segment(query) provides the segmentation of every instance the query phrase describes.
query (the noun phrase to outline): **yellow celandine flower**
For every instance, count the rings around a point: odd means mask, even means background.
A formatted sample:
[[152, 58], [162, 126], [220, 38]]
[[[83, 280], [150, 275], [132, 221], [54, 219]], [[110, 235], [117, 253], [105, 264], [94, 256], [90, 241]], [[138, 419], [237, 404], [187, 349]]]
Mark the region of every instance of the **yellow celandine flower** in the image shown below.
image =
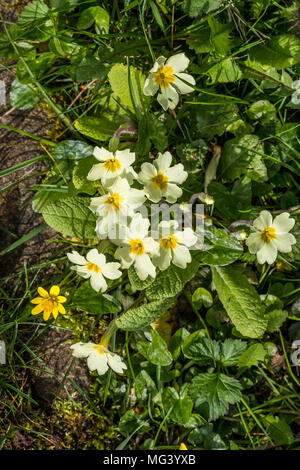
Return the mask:
[[55, 285], [50, 288], [49, 294], [43, 287], [38, 287], [37, 290], [40, 296], [35, 298], [31, 300], [31, 303], [38, 304], [31, 311], [32, 315], [36, 315], [43, 312], [43, 318], [46, 322], [50, 317], [52, 313], [56, 320], [58, 313], [65, 314], [66, 310], [62, 304], [66, 302], [67, 298], [63, 296], [59, 295], [60, 291], [60, 287]]
[[181, 443], [179, 449], [180, 450], [188, 450], [185, 444], [183, 443]]

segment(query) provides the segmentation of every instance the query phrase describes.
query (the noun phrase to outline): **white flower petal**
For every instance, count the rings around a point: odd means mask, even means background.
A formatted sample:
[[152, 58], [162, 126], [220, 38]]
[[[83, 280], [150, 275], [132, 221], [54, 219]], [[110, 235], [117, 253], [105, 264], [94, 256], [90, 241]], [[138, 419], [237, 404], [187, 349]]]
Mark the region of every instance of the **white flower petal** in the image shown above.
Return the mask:
[[114, 280], [119, 278], [122, 274], [123, 273], [119, 270], [120, 266], [120, 263], [115, 262], [111, 262], [103, 266], [102, 271], [101, 271], [103, 275], [104, 276], [109, 279]]
[[275, 218], [272, 225], [275, 229], [276, 231], [276, 236], [278, 232], [279, 233], [284, 233], [288, 232], [293, 228], [295, 223], [295, 219], [291, 218], [290, 219], [290, 214], [286, 212], [285, 212], [275, 217]]
[[134, 266], [136, 271], [139, 278], [143, 281], [150, 275], [153, 278], [155, 278], [156, 274], [155, 266], [152, 263], [148, 254], [144, 254], [142, 255], [138, 255], [135, 257], [135, 261]]
[[162, 198], [162, 190], [153, 186], [152, 182], [151, 184], [146, 185], [144, 189], [148, 199], [153, 202], [156, 203], [158, 203]]
[[170, 265], [172, 260], [172, 256], [171, 249], [167, 250], [165, 250], [161, 247], [159, 256], [153, 258], [153, 263], [157, 266], [158, 266], [160, 270], [164, 270], [168, 268]]
[[155, 83], [154, 78], [154, 74], [151, 73], [146, 79], [143, 90], [144, 95], [148, 96], [152, 96], [158, 91], [159, 87], [159, 85]]
[[184, 229], [182, 230], [184, 231], [175, 231], [174, 235], [178, 238], [178, 242], [190, 248], [191, 247], [197, 242], [197, 237], [193, 230], [189, 227]]
[[75, 264], [81, 265], [85, 265], [86, 263], [86, 259], [77, 252], [78, 251], [73, 250], [72, 253], [67, 253], [67, 258], [68, 256], [69, 261]]
[[254, 254], [256, 253], [263, 247], [264, 243], [262, 239], [261, 238], [261, 234], [260, 232], [257, 232], [250, 234], [247, 239], [246, 242], [247, 245], [250, 253]]
[[115, 153], [115, 158], [119, 161], [122, 166], [126, 168], [133, 164], [135, 160], [135, 153], [131, 152], [130, 153], [130, 149], [125, 149], [123, 150], [117, 150]]
[[178, 198], [180, 198], [181, 197], [183, 192], [181, 188], [180, 188], [176, 185], [171, 183], [167, 183], [166, 187], [162, 192], [164, 197], [166, 197], [167, 202], [171, 203], [172, 204], [176, 202]]
[[170, 84], [168, 87], [164, 88], [160, 87], [160, 92], [157, 97], [158, 101], [165, 111], [168, 109], [172, 110], [176, 108], [177, 104], [178, 104], [179, 98], [177, 91]]
[[291, 244], [292, 245], [296, 243], [296, 239], [295, 238], [292, 234], [288, 233], [283, 233], [285, 234], [277, 234], [275, 240], [273, 240], [274, 245], [275, 245], [279, 252], [286, 253], [293, 251], [292, 250]]
[[184, 172], [184, 168], [182, 164], [176, 164], [176, 165], [166, 170], [166, 175], [168, 178], [170, 182], [175, 183], [182, 184], [187, 178], [188, 174], [185, 170]]
[[142, 184], [146, 184], [150, 180], [157, 175], [157, 171], [153, 164], [151, 164], [148, 162], [141, 164], [141, 170], [138, 176], [139, 180]]
[[94, 149], [93, 154], [97, 160], [104, 162], [105, 160], [109, 158], [113, 158], [113, 154], [103, 147], [100, 148], [96, 146]]
[[155, 165], [158, 171], [158, 172], [162, 172], [164, 175], [169, 168], [172, 162], [172, 157], [171, 153], [167, 151], [162, 154], [159, 154], [158, 158], [155, 161]]
[[72, 355], [77, 358], [84, 358], [89, 356], [94, 349], [95, 343], [88, 342], [88, 343], [79, 342], [72, 345], [69, 347], [73, 350]]
[[87, 179], [90, 181], [95, 181], [99, 180], [104, 177], [107, 173], [107, 171], [105, 167], [104, 169], [103, 163], [101, 163], [93, 165], [89, 172], [87, 176]]
[[257, 230], [263, 230], [264, 228], [271, 227], [272, 225], [272, 217], [271, 213], [265, 210], [262, 210], [258, 218], [256, 218], [253, 222], [253, 227]]
[[185, 55], [184, 53], [181, 53], [174, 55], [169, 58], [166, 63], [166, 65], [168, 65], [172, 67], [174, 72], [176, 73], [178, 72], [182, 72], [187, 68], [189, 64], [189, 60]]
[[86, 257], [88, 261], [93, 263], [100, 267], [101, 268], [104, 264], [105, 266], [106, 261], [105, 254], [104, 256], [101, 252], [100, 254], [96, 248], [95, 248], [93, 249], [92, 249], [88, 252]]
[[192, 262], [191, 261], [191, 256], [189, 250], [186, 246], [177, 244], [177, 246], [172, 251], [173, 258], [172, 260], [174, 265], [183, 269], [185, 269], [188, 263]]
[[110, 367], [113, 370], [117, 373], [121, 374], [123, 373], [123, 369], [127, 369], [127, 367], [125, 363], [123, 361], [121, 357], [116, 354], [111, 353], [107, 353], [107, 360]]
[[159, 253], [159, 243], [152, 238], [150, 237], [146, 237], [143, 241], [145, 249], [145, 252], [150, 254], [151, 255], [158, 255]]
[[174, 82], [173, 83], [179, 91], [181, 94], [192, 93], [194, 90], [194, 88], [186, 84], [185, 82], [187, 82], [193, 85], [196, 83], [194, 79], [191, 75], [183, 73], [176, 73], [175, 77], [176, 77]]
[[120, 260], [122, 268], [123, 269], [127, 269], [132, 265], [134, 261], [134, 257], [132, 255], [130, 251], [130, 247], [118, 247], [116, 251], [115, 250], [115, 255], [114, 255], [116, 259]]
[[257, 259], [259, 264], [263, 264], [266, 262], [269, 264], [273, 264], [275, 261], [277, 257], [277, 249], [273, 242], [271, 242], [268, 244], [265, 243], [263, 247], [257, 252]]
[[92, 272], [90, 279], [91, 287], [97, 292], [102, 291], [100, 292], [105, 292], [107, 288], [107, 284], [101, 272], [98, 273]]
[[106, 373], [108, 369], [107, 356], [108, 355], [104, 353], [100, 354], [96, 349], [95, 352], [90, 355], [87, 360], [87, 364], [90, 370], [93, 371], [97, 370], [98, 374], [102, 375]]

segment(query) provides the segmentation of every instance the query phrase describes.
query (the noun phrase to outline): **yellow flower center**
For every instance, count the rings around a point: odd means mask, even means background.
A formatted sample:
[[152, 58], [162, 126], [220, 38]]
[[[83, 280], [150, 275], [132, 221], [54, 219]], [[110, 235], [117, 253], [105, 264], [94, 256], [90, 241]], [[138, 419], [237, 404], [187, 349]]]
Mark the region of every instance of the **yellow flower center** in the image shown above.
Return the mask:
[[88, 262], [86, 266], [88, 271], [94, 271], [95, 273], [99, 273], [101, 270], [101, 268], [97, 265], [91, 262]]
[[48, 297], [50, 298], [46, 299], [42, 302], [43, 310], [47, 313], [54, 311], [52, 310], [56, 308], [57, 308], [58, 304], [57, 298], [55, 297]]
[[261, 233], [261, 239], [262, 239], [264, 243], [269, 244], [272, 240], [276, 239], [276, 231], [274, 227], [268, 227], [264, 229], [263, 229]]
[[120, 205], [123, 201], [124, 200], [124, 196], [122, 196], [117, 193], [114, 193], [110, 196], [109, 196], [105, 202], [106, 204], [110, 205], [117, 211], [119, 211], [120, 207]]
[[136, 239], [131, 239], [129, 243], [130, 243], [131, 249], [131, 253], [139, 255], [139, 256], [143, 254], [144, 252], [144, 243], [138, 238]]
[[160, 172], [157, 175], [152, 178], [152, 180], [153, 186], [157, 188], [158, 189], [163, 189], [165, 188], [168, 181], [168, 177], [162, 174], [164, 173]]
[[175, 81], [175, 77], [173, 74], [173, 68], [170, 66], [163, 66], [159, 68], [155, 74], [154, 78], [154, 82], [158, 85], [159, 85], [163, 88], [168, 88], [169, 84], [174, 82]]
[[105, 352], [103, 350], [103, 346], [101, 345], [96, 345], [98, 346], [94, 346], [93, 349], [97, 350], [99, 354], [104, 354]]
[[160, 239], [161, 246], [162, 246], [164, 250], [175, 249], [178, 241], [178, 238], [172, 234], [170, 234]]
[[103, 166], [110, 172], [115, 173], [113, 172], [117, 172], [116, 171], [121, 169], [121, 165], [119, 160], [115, 158], [111, 158], [106, 160]]

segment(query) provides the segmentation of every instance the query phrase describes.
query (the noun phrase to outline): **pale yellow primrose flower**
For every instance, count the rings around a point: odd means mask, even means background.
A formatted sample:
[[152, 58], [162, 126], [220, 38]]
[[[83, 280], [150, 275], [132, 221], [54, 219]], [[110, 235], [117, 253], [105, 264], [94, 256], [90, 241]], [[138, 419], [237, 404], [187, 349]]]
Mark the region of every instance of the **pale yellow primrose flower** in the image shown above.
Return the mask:
[[292, 234], [288, 233], [293, 227], [295, 223], [295, 219], [291, 218], [289, 213], [285, 212], [277, 216], [273, 221], [271, 213], [265, 210], [260, 213], [258, 218], [254, 220], [252, 228], [255, 232], [249, 235], [246, 242], [250, 252], [257, 255], [258, 263], [262, 264], [266, 262], [269, 264], [273, 264], [277, 257], [278, 251], [280, 252], [287, 253], [292, 251], [291, 245], [296, 244], [296, 239]]
[[95, 147], [93, 154], [101, 163], [93, 165], [87, 176], [87, 180], [94, 181], [101, 180], [102, 185], [106, 187], [114, 183], [115, 180], [119, 177], [125, 177], [131, 185], [136, 174], [131, 166], [135, 160], [135, 154], [128, 149], [122, 150], [118, 150], [114, 153], [110, 152], [104, 148]]
[[165, 57], [161, 56], [157, 59], [145, 82], [143, 93], [147, 96], [154, 96], [158, 90], [158, 101], [165, 111], [169, 108], [172, 110], [177, 106], [179, 99], [179, 94], [184, 94], [193, 92], [195, 90], [185, 82], [195, 85], [195, 79], [190, 75], [182, 72], [189, 66], [189, 60], [183, 52], [170, 57], [167, 61]]
[[144, 185], [144, 190], [147, 196], [152, 202], [157, 203], [165, 196], [167, 202], [171, 203], [175, 203], [182, 194], [182, 189], [177, 186], [185, 181], [188, 175], [181, 163], [175, 165], [171, 168], [172, 158], [171, 152], [166, 152], [162, 154], [159, 154], [158, 158], [154, 161], [154, 165], [148, 162], [141, 164], [141, 170], [138, 176], [139, 181]]
[[43, 318], [46, 322], [50, 317], [52, 313], [55, 320], [59, 313], [64, 314], [67, 312], [62, 304], [67, 301], [66, 297], [59, 295], [60, 291], [60, 287], [55, 285], [50, 288], [49, 294], [43, 287], [38, 287], [37, 290], [40, 296], [35, 298], [31, 300], [31, 303], [38, 304], [31, 311], [32, 315], [36, 315], [43, 312]]
[[134, 217], [137, 208], [141, 206], [145, 202], [146, 198], [144, 191], [133, 188], [131, 188], [128, 182], [125, 178], [118, 178], [107, 190], [107, 194], [99, 197], [92, 198], [91, 201], [90, 208], [98, 217], [96, 225], [96, 233], [99, 238], [106, 238], [108, 233], [118, 224], [123, 223], [127, 226], [128, 217]]
[[141, 214], [137, 214], [132, 220], [128, 227], [122, 226], [118, 227], [119, 238], [109, 237], [118, 247], [115, 253], [115, 258], [119, 260], [123, 269], [127, 269], [132, 265], [133, 265], [139, 278], [144, 281], [149, 276], [155, 278], [156, 274], [156, 270], [151, 260], [154, 255], [158, 255], [159, 251], [159, 244], [148, 235], [150, 221], [142, 217]]
[[173, 220], [174, 221], [162, 221], [159, 225], [160, 239], [159, 237], [160, 248], [159, 255], [153, 257], [153, 263], [161, 270], [167, 269], [172, 262], [176, 266], [184, 269], [188, 266], [186, 265], [191, 262], [191, 255], [189, 249], [197, 242], [197, 237], [191, 228], [187, 228], [182, 231], [177, 230], [178, 226], [178, 222]]
[[105, 292], [107, 288], [106, 278], [113, 280], [117, 279], [123, 274], [119, 271], [120, 265], [118, 262], [106, 262], [105, 254], [99, 253], [97, 249], [92, 249], [87, 253], [86, 258], [75, 251], [71, 253], [67, 253], [68, 259], [75, 264], [71, 269], [75, 270], [79, 275], [85, 279], [90, 279], [91, 287], [97, 292]]
[[106, 373], [109, 367], [117, 373], [122, 374], [127, 367], [123, 360], [120, 356], [116, 354], [111, 352], [107, 349], [108, 345], [106, 344], [97, 344], [89, 342], [85, 343], [79, 342], [71, 346], [73, 356], [77, 358], [87, 358], [87, 364], [90, 370], [93, 371], [97, 370], [98, 374], [102, 375]]

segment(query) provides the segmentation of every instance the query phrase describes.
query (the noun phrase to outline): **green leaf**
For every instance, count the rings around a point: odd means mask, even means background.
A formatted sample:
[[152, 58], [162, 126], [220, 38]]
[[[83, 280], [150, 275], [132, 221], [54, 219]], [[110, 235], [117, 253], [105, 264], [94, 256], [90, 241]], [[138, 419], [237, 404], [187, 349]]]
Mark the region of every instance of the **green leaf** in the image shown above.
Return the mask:
[[283, 310], [272, 310], [272, 311], [266, 313], [266, 318], [268, 322], [267, 327], [267, 331], [272, 333], [273, 332], [278, 331], [279, 329], [286, 320], [288, 316], [288, 312]]
[[137, 274], [135, 269], [132, 265], [128, 270], [128, 277], [133, 291], [141, 291], [148, 287], [149, 286], [154, 282], [154, 277], [153, 279], [150, 275], [145, 279], [147, 280], [141, 281]]
[[157, 275], [155, 280], [146, 290], [146, 296], [150, 301], [154, 301], [160, 299], [170, 298], [175, 296], [179, 294], [183, 289], [186, 283], [190, 281], [194, 277], [197, 272], [199, 267], [199, 263], [193, 259], [188, 265], [187, 269], [183, 269], [179, 268], [172, 264], [168, 269], [164, 271], [160, 271]]
[[265, 309], [256, 290], [249, 282], [244, 274], [230, 266], [226, 267], [216, 266], [212, 268], [213, 280], [219, 297], [230, 318], [238, 331], [244, 336], [252, 338], [260, 338], [266, 330], [267, 321], [264, 315]]
[[300, 62], [300, 39], [296, 36], [292, 34], [282, 34], [277, 36], [273, 36], [265, 45], [259, 45], [250, 49], [250, 58], [255, 61], [261, 64], [270, 67], [274, 67], [276, 70], [290, 67]]
[[88, 238], [96, 238], [95, 232], [96, 218], [89, 208], [90, 202], [89, 198], [77, 196], [75, 197], [68, 197], [62, 198], [54, 202], [51, 202], [44, 207], [42, 213], [46, 223], [51, 227], [62, 234], [83, 239]]
[[230, 338], [228, 338], [222, 343], [221, 348], [221, 357], [220, 361], [224, 367], [229, 367], [237, 365], [240, 357], [247, 347], [247, 343], [243, 341], [239, 340], [234, 340]]
[[[228, 265], [239, 259], [243, 252], [243, 248], [237, 240], [229, 236], [224, 230], [212, 226], [210, 227], [206, 227], [204, 231], [204, 243], [200, 250], [194, 253], [197, 260], [203, 263], [213, 265]], [[235, 198], [235, 204], [238, 202]]]
[[93, 56], [87, 56], [81, 61], [76, 70], [76, 81], [81, 82], [89, 82], [94, 79], [103, 80], [107, 75], [111, 67], [107, 64], [103, 64], [100, 60]]
[[253, 366], [257, 366], [260, 362], [264, 361], [266, 355], [266, 351], [263, 346], [259, 343], [252, 344], [240, 357], [238, 362], [238, 366], [241, 368], [245, 367], [246, 368], [250, 368]]
[[73, 173], [72, 180], [75, 188], [78, 193], [85, 193], [91, 195], [93, 195], [97, 189], [98, 183], [97, 181], [91, 181], [87, 180], [87, 176], [89, 172], [93, 165], [100, 162], [92, 155], [89, 156], [84, 158], [79, 161], [78, 165], [75, 166]]
[[142, 305], [138, 307], [132, 308], [116, 319], [116, 326], [121, 329], [129, 331], [133, 331], [144, 328], [153, 322], [158, 318], [163, 315], [166, 311], [175, 301], [175, 297], [171, 298], [167, 298], [147, 303]]
[[242, 73], [236, 62], [233, 59], [227, 58], [212, 66], [207, 72], [210, 76], [211, 80], [210, 79], [210, 84], [234, 82], [242, 78]]
[[72, 176], [72, 172], [75, 165], [77, 165], [80, 160], [92, 155], [93, 153], [93, 147], [81, 141], [70, 140], [66, 140], [59, 143], [53, 148], [51, 150], [51, 156], [55, 159], [59, 166], [61, 171], [70, 179]]
[[196, 308], [200, 309], [203, 305], [206, 309], [207, 308], [211, 307], [213, 303], [212, 295], [211, 294], [207, 289], [203, 288], [197, 288], [194, 292], [192, 296], [192, 302], [195, 304]]
[[193, 401], [187, 394], [187, 389], [183, 387], [182, 388], [179, 393], [172, 387], [168, 387], [164, 389], [162, 398], [164, 407], [167, 414], [171, 409], [169, 416], [174, 422], [180, 425], [185, 425], [191, 417], [193, 406]]
[[248, 115], [251, 120], [259, 120], [263, 124], [276, 120], [276, 109], [274, 105], [267, 100], [261, 100], [257, 101], [251, 105], [248, 111]]
[[263, 146], [260, 142], [258, 136], [254, 135], [245, 135], [241, 137], [237, 137], [226, 142], [223, 148], [219, 168], [219, 175], [231, 181], [235, 180], [245, 174], [251, 179], [263, 182], [267, 180], [267, 171], [262, 159], [261, 155], [263, 152]]
[[82, 12], [77, 23], [77, 28], [80, 30], [85, 30], [90, 28], [95, 21], [96, 29], [97, 34], [107, 34], [109, 31], [109, 26], [110, 16], [106, 10], [99, 6], [94, 6], [96, 7], [91, 7], [82, 11]]
[[[213, 96], [208, 99], [206, 95], [201, 95], [195, 100], [202, 103], [198, 106], [193, 106], [192, 113], [192, 120], [194, 121], [195, 129], [195, 138], [203, 137], [210, 139], [217, 135], [221, 136], [226, 131], [229, 126], [239, 118], [238, 109], [237, 105], [232, 103], [224, 102], [224, 106], [222, 103], [224, 99], [217, 96]], [[207, 102], [208, 104], [202, 104], [203, 102]]]
[[93, 139], [101, 141], [105, 141], [109, 139], [119, 127], [120, 121], [111, 121], [105, 117], [88, 116], [84, 116], [77, 119], [74, 123], [74, 127], [82, 134]]
[[[109, 81], [115, 98], [120, 100], [121, 104], [132, 112], [134, 112], [134, 104], [132, 101], [129, 85], [128, 74], [128, 67], [120, 63], [116, 63], [111, 69], [108, 75]], [[133, 96], [134, 94], [134, 99], [138, 106], [142, 109], [147, 109], [150, 99], [143, 94], [143, 89], [146, 78], [144, 74], [139, 70], [134, 67], [130, 67], [130, 74]]]
[[199, 139], [192, 142], [188, 143], [181, 144], [176, 147], [177, 154], [184, 166], [185, 170], [190, 171], [194, 171], [199, 168], [202, 168], [207, 154], [208, 147], [203, 139]]
[[281, 445], [289, 445], [293, 444], [294, 440], [293, 433], [289, 425], [285, 420], [286, 419], [279, 417], [270, 415], [265, 417], [265, 421], [267, 424], [266, 428], [271, 438], [276, 444]]
[[211, 341], [207, 338], [206, 338], [201, 330], [198, 330], [187, 337], [182, 347], [183, 354], [190, 359], [196, 360], [198, 365], [202, 366], [205, 365], [214, 365], [214, 358], [216, 362], [216, 360], [220, 358], [220, 348], [219, 344], [215, 341]]
[[184, 0], [183, 7], [184, 12], [188, 14], [191, 17], [196, 17], [201, 15], [206, 14], [218, 8], [219, 8], [220, 4], [221, 4], [221, 0]]
[[213, 432], [213, 428], [211, 424], [210, 425], [202, 426], [196, 428], [196, 429], [192, 430], [188, 437], [188, 442], [192, 444], [193, 446], [197, 447], [201, 446], [208, 450], [225, 450], [226, 446], [224, 442], [221, 438], [219, 434]]
[[155, 115], [149, 113], [145, 113], [139, 121], [138, 127], [138, 131], [137, 152], [142, 156], [148, 155], [148, 154], [151, 149], [151, 145], [153, 144], [157, 150], [161, 152], [165, 150], [168, 144], [168, 139], [166, 135], [167, 129], [164, 123], [158, 119]]
[[79, 308], [86, 312], [93, 314], [105, 314], [118, 313], [121, 309], [121, 305], [117, 303], [115, 299], [111, 295], [98, 293], [90, 286], [90, 281], [85, 281], [80, 287], [76, 289], [72, 300], [74, 305]]
[[175, 361], [179, 358], [181, 350], [181, 348], [184, 343], [184, 342], [189, 335], [190, 333], [184, 328], [179, 328], [174, 334], [171, 338], [169, 345], [169, 350], [171, 353]]
[[190, 394], [192, 398], [208, 403], [209, 409], [209, 416], [210, 420], [215, 420], [228, 412], [229, 404], [233, 404], [239, 401], [242, 395], [241, 393], [242, 387], [239, 381], [236, 379], [223, 374], [215, 373], [211, 374], [207, 373], [202, 373], [193, 378], [190, 388]]
[[148, 373], [145, 369], [142, 369], [136, 377], [134, 382], [136, 397], [143, 401], [145, 401], [146, 400], [149, 394], [153, 396], [157, 393], [157, 389], [155, 383]]
[[137, 347], [140, 353], [150, 362], [155, 365], [164, 366], [169, 366], [172, 362], [172, 356], [167, 349], [167, 345], [163, 338], [157, 333], [154, 329], [150, 328], [150, 341], [140, 341], [137, 343]]
[[33, 90], [32, 86], [28, 85], [22, 84], [16, 78], [11, 85], [10, 96], [10, 101], [12, 106], [18, 109], [23, 110], [35, 107], [39, 103], [39, 99], [37, 95], [37, 92]]
[[[222, 183], [213, 181], [208, 187], [208, 192], [214, 199], [216, 208], [221, 217], [226, 219], [231, 222], [235, 221], [240, 218], [247, 219], [251, 216], [250, 210], [251, 210], [252, 191], [251, 182], [247, 176], [242, 179], [238, 179], [232, 187], [231, 191], [224, 185]], [[217, 253], [222, 262], [223, 256], [223, 251]], [[224, 249], [224, 253], [226, 256], [226, 249]], [[231, 258], [233, 254], [231, 251], [230, 258]], [[214, 264], [212, 261], [208, 264]], [[226, 262], [227, 255], [225, 259]]]
[[128, 433], [132, 433], [136, 431], [138, 428], [139, 432], [143, 433], [147, 432], [150, 428], [150, 424], [140, 415], [135, 413], [134, 410], [128, 410], [121, 418], [119, 423], [119, 427], [121, 431]]
[[44, 2], [40, 0], [36, 0], [33, 2], [28, 4], [24, 9], [20, 15], [18, 20], [18, 24], [22, 26], [31, 26], [37, 23], [44, 22], [47, 17], [48, 19], [49, 10], [48, 6]]

